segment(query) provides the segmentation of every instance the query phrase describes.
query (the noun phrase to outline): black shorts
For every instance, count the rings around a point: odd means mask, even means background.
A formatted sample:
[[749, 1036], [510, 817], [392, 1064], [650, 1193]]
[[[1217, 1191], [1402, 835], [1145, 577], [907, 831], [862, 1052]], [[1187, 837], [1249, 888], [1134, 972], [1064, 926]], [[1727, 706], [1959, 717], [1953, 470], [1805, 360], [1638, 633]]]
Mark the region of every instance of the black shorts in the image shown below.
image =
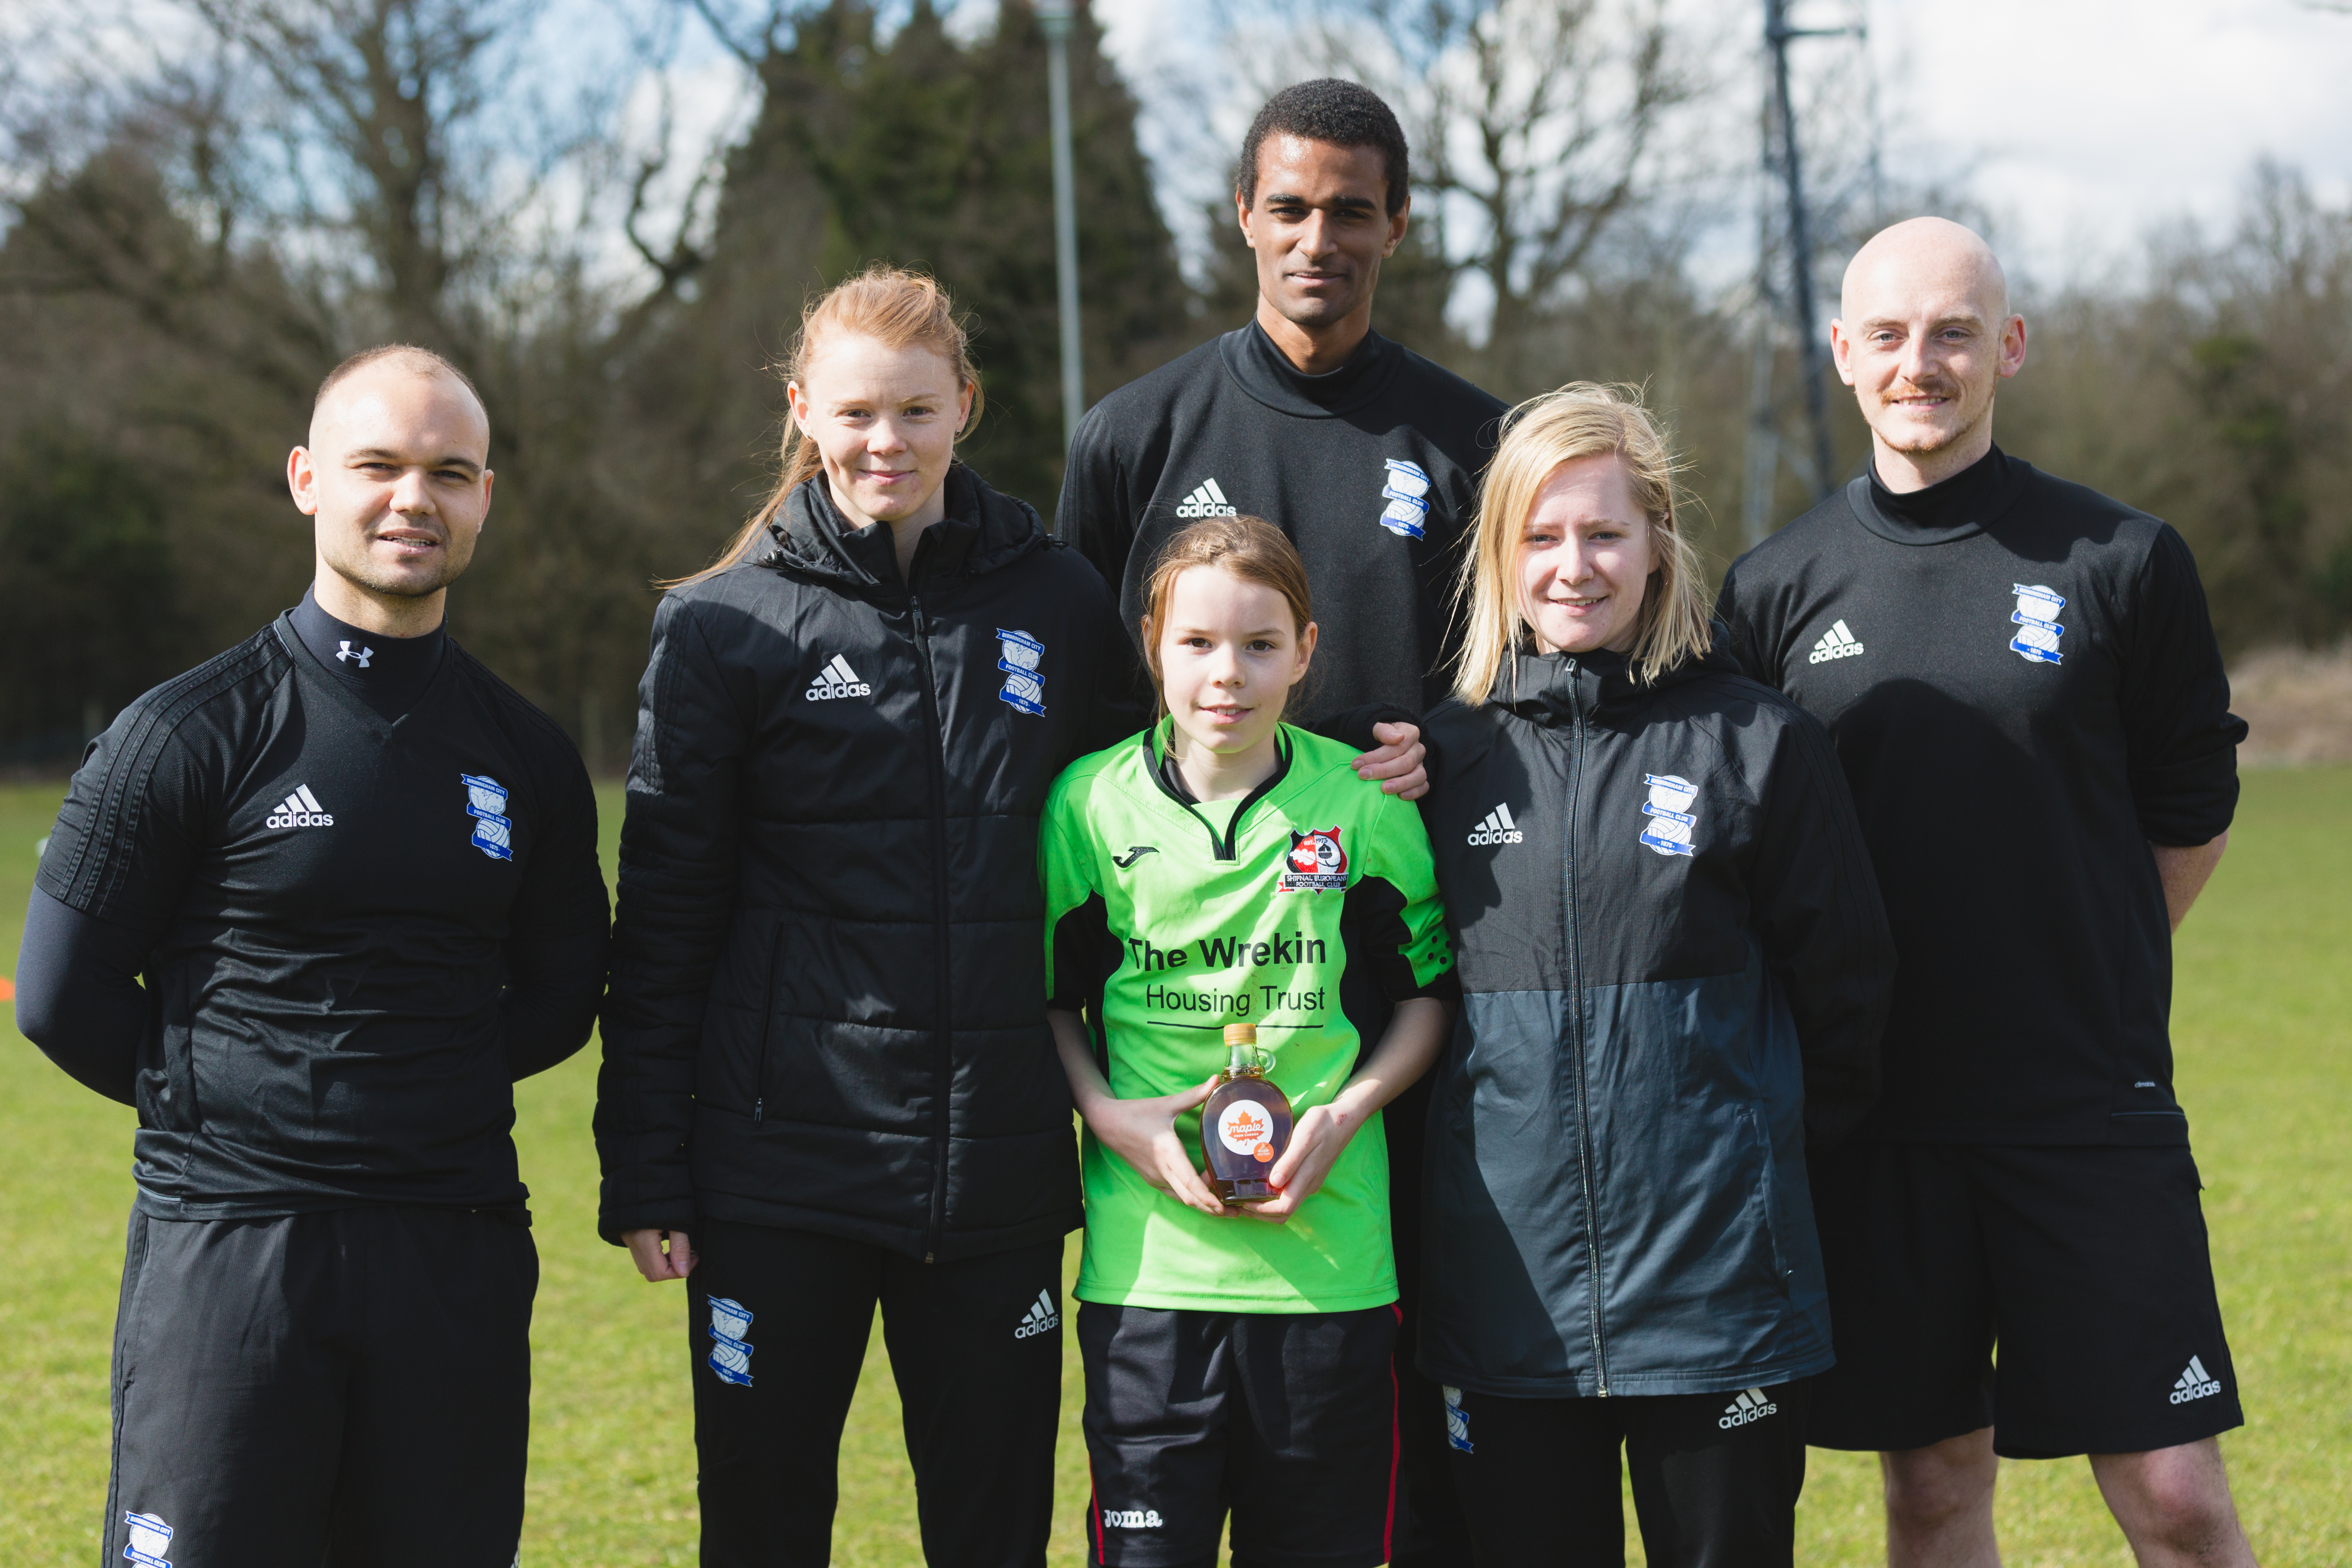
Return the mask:
[[1805, 1421], [1810, 1379], [1771, 1386], [1685, 1395], [1527, 1399], [1446, 1389], [1445, 1415], [1457, 1489], [1475, 1543], [1477, 1568], [1563, 1568], [1624, 1562], [1622, 1503], [1628, 1472], [1649, 1568], [1791, 1568], [1795, 1511], [1805, 1475]]
[[1232, 1568], [1373, 1568], [1390, 1558], [1398, 1458], [1397, 1395], [1391, 1361], [1399, 1317], [1393, 1305], [1332, 1314], [1246, 1314], [1080, 1303], [1076, 1323], [1087, 1394], [1083, 1420], [1093, 1484], [1084, 1529], [1091, 1563], [1139, 1568], [1212, 1568], [1227, 1512], [1232, 1512]]
[[1871, 1142], [1821, 1151], [1811, 1156], [1811, 1185], [1827, 1275], [1837, 1365], [1818, 1380], [1808, 1440], [1825, 1448], [1910, 1450], [1990, 1426], [1997, 1452], [2012, 1459], [2147, 1451], [2197, 1441], [2243, 1424], [2213, 1283], [2196, 1166], [2187, 1147], [1937, 1145]]
[[523, 1515], [530, 1397], [529, 1330], [538, 1268], [530, 1231], [517, 1215], [376, 1205], [253, 1220], [173, 1221], [132, 1215], [113, 1362], [113, 1454], [103, 1561], [216, 1568], [506, 1568], [515, 1560]]

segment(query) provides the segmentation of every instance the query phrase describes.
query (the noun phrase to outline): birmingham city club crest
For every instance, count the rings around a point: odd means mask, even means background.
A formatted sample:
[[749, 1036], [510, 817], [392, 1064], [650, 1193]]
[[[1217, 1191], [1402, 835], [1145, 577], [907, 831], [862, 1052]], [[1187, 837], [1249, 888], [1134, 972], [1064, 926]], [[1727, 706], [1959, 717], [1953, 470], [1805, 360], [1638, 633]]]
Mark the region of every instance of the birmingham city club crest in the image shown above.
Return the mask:
[[714, 1344], [707, 1358], [707, 1363], [722, 1383], [746, 1387], [752, 1386], [751, 1360], [754, 1349], [747, 1342], [755, 1315], [734, 1300], [715, 1296], [709, 1299], [709, 1319], [708, 1332]]
[[1649, 794], [1641, 809], [1647, 821], [1638, 841], [1663, 857], [1688, 857], [1694, 854], [1693, 833], [1696, 820], [1691, 810], [1696, 801], [1696, 785], [1680, 776], [1644, 774]]
[[1402, 537], [1418, 540], [1424, 538], [1432, 481], [1424, 469], [1413, 462], [1387, 458], [1384, 462], [1384, 483], [1381, 494], [1386, 504], [1378, 521], [1384, 529]]
[[2019, 628], [2008, 645], [2011, 650], [2030, 661], [2056, 664], [2063, 662], [2060, 643], [2065, 629], [2057, 618], [2066, 600], [2048, 586], [2014, 584], [2015, 606], [2010, 619]]
[[1336, 826], [1330, 828], [1306, 832], [1291, 831], [1291, 842], [1276, 888], [1279, 892], [1344, 891], [1347, 884], [1347, 858], [1340, 841], [1341, 828]]
[[1043, 682], [1040, 668], [1045, 648], [1043, 643], [1024, 631], [997, 629], [1001, 650], [998, 668], [1007, 675], [999, 694], [1002, 700], [1025, 713], [1041, 716], [1045, 711]]
[[467, 793], [467, 814], [473, 821], [471, 843], [487, 856], [499, 860], [511, 860], [512, 824], [507, 814], [508, 791], [494, 779], [485, 776], [461, 774], [461, 781]]

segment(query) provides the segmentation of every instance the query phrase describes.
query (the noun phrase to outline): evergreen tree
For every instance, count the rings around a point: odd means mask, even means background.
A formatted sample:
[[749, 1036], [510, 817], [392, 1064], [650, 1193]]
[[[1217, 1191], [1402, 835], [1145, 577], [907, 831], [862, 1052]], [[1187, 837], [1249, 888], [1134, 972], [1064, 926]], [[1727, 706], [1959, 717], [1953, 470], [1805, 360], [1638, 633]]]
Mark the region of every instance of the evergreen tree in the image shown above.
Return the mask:
[[[1063, 459], [1045, 40], [1028, 5], [1007, 0], [991, 34], [968, 46], [956, 40], [927, 0], [886, 38], [867, 0], [835, 0], [799, 17], [791, 36], [758, 63], [763, 104], [747, 140], [731, 159], [715, 252], [741, 254], [740, 232], [764, 229], [772, 201], [791, 204], [808, 233], [809, 198], [814, 197], [814, 239], [778, 258], [777, 307], [760, 335], [779, 349], [792, 332], [803, 296], [879, 259], [931, 272], [969, 316], [988, 408], [965, 453], [992, 483], [1052, 512]], [[1074, 153], [1087, 394], [1094, 398], [1173, 354], [1192, 338], [1191, 302], [1135, 132], [1136, 105], [1100, 49], [1100, 31], [1082, 10], [1070, 40]], [[772, 384], [761, 405], [781, 407]]]

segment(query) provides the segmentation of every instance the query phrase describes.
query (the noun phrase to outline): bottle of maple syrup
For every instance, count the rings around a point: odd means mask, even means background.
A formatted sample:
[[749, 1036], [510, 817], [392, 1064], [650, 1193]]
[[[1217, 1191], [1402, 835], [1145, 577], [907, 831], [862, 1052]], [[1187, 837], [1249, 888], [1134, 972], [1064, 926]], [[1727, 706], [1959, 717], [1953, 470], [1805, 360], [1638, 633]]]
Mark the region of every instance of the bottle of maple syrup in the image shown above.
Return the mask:
[[1279, 1195], [1265, 1178], [1287, 1145], [1293, 1130], [1293, 1112], [1286, 1095], [1265, 1077], [1271, 1058], [1256, 1045], [1255, 1025], [1226, 1025], [1223, 1036], [1230, 1064], [1202, 1108], [1202, 1137], [1211, 1189], [1227, 1203], [1264, 1203]]

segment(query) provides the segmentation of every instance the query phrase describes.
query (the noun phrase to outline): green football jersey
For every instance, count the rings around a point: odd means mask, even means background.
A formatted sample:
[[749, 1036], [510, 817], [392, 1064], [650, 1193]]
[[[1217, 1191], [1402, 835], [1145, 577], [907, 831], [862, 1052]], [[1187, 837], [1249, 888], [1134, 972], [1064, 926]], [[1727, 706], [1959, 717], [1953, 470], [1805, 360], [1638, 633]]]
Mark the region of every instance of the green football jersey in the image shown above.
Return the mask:
[[[1051, 1005], [1087, 1014], [1098, 1059], [1117, 1097], [1156, 1097], [1196, 1086], [1227, 1065], [1222, 1027], [1249, 1021], [1275, 1058], [1268, 1075], [1299, 1114], [1337, 1096], [1396, 1000], [1452, 991], [1452, 960], [1427, 838], [1417, 808], [1355, 774], [1352, 748], [1283, 726], [1276, 773], [1244, 800], [1190, 804], [1162, 769], [1163, 730], [1150, 731], [1073, 763], [1055, 783], [1045, 811], [1040, 846]], [[1205, 1215], [1159, 1191], [1089, 1132], [1082, 1141], [1086, 1226], [1078, 1300], [1158, 1308], [1268, 1312], [1343, 1312], [1395, 1300], [1384, 1131], [1377, 1118], [1357, 1132], [1318, 1191], [1284, 1225]], [[1175, 1124], [1197, 1168], [1201, 1159], [1198, 1113]]]

